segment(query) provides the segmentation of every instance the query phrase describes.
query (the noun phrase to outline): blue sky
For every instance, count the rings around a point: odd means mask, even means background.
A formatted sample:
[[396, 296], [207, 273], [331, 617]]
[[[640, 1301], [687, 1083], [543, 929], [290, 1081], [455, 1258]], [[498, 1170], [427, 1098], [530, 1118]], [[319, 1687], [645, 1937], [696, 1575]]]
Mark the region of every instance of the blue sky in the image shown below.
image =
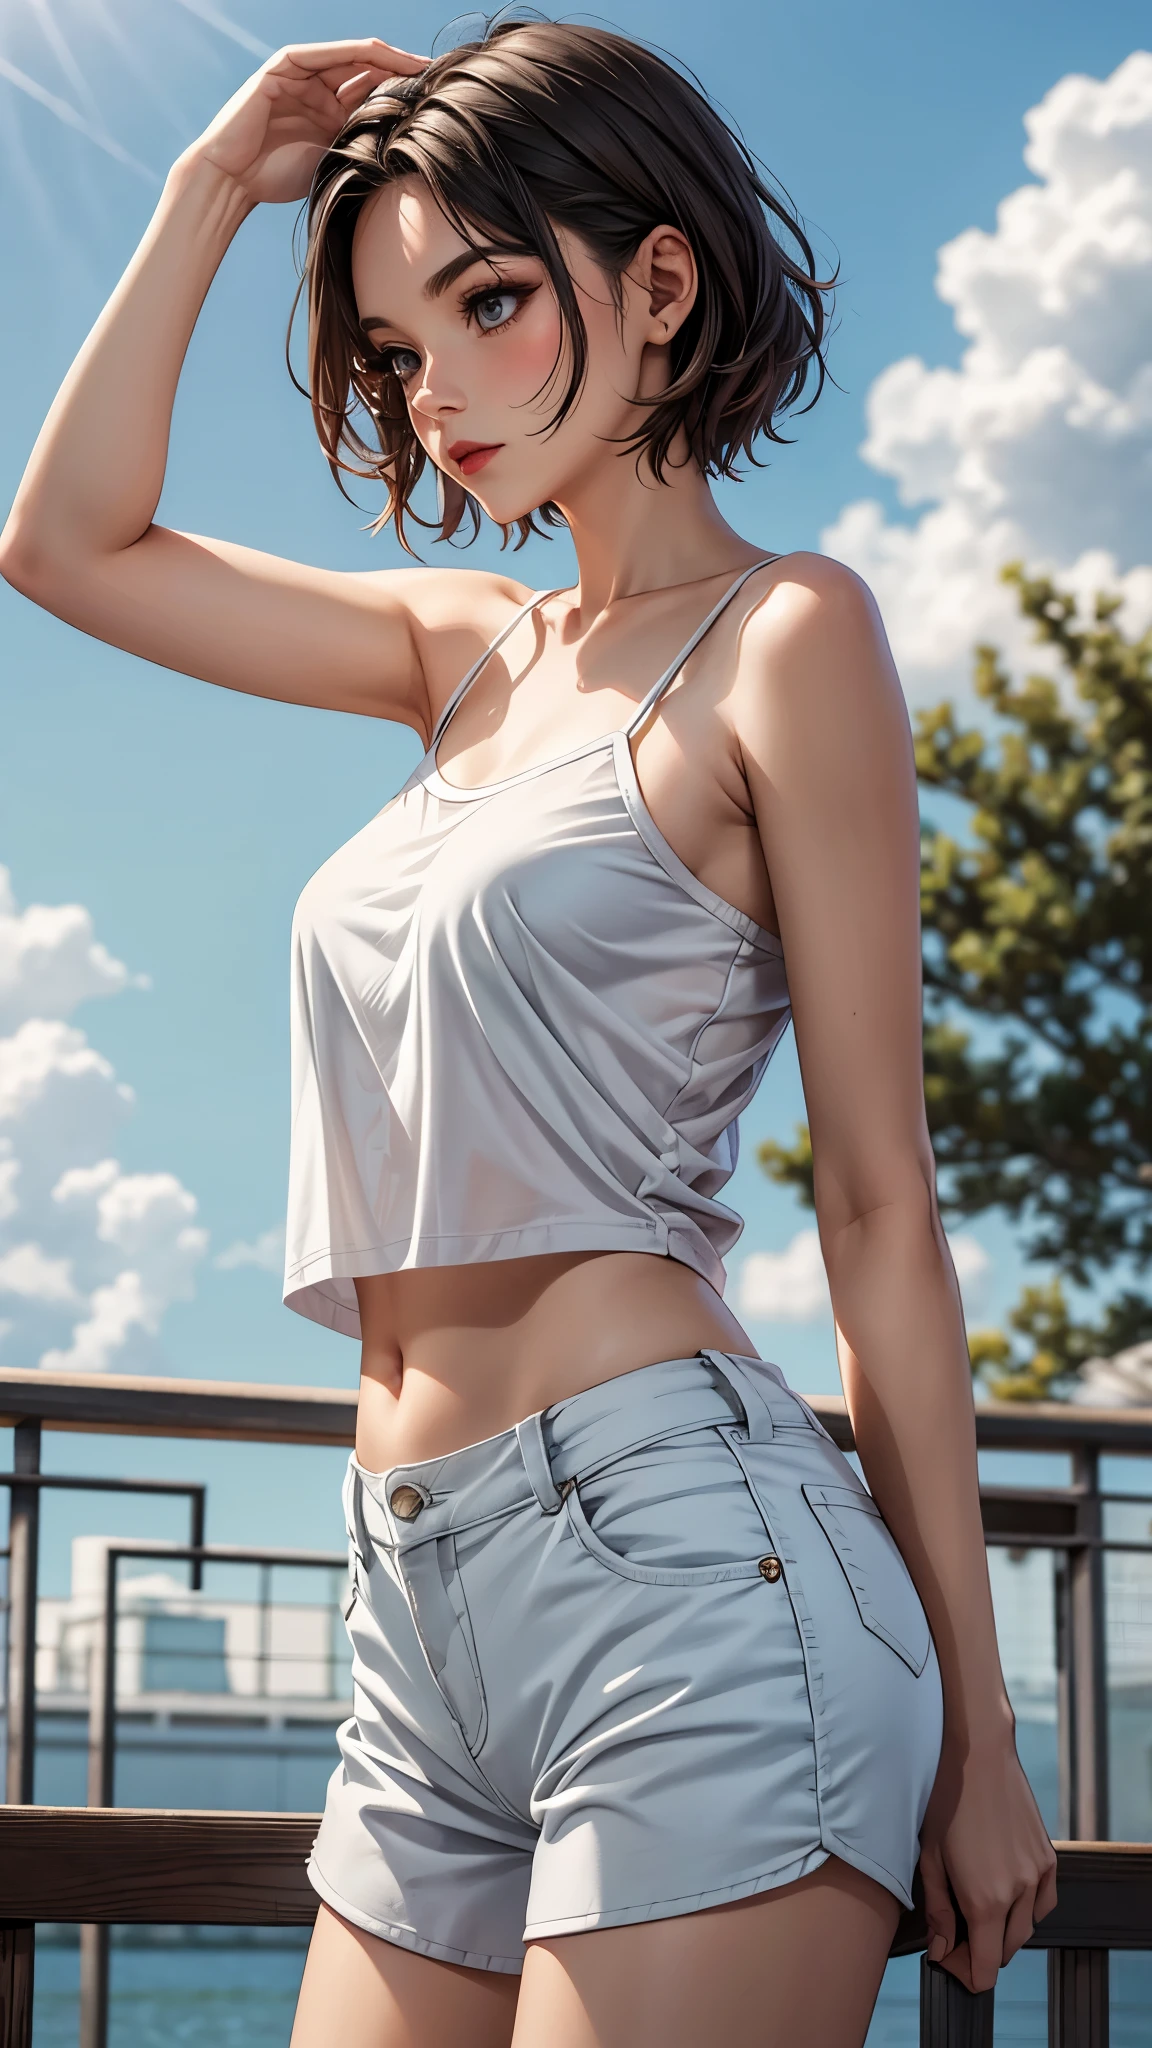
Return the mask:
[[[268, 1272], [211, 1263], [234, 1240], [254, 1241], [282, 1218], [287, 1139], [286, 940], [295, 894], [319, 862], [387, 798], [415, 758], [412, 735], [328, 715], [229, 696], [89, 642], [0, 586], [0, 854], [20, 903], [84, 903], [109, 951], [152, 985], [83, 1005], [74, 1020], [137, 1096], [116, 1143], [126, 1172], [171, 1172], [194, 1196], [212, 1242], [191, 1300], [169, 1307], [162, 1326], [163, 1369], [180, 1374], [352, 1384], [355, 1347], [284, 1312]], [[688, 62], [802, 208], [823, 257], [842, 266], [832, 388], [765, 474], [725, 493], [728, 514], [765, 548], [816, 547], [850, 503], [874, 500], [888, 538], [918, 521], [894, 459], [884, 474], [860, 458], [868, 388], [901, 357], [955, 370], [965, 342], [933, 287], [938, 249], [968, 228], [994, 229], [998, 201], [1024, 183], [1022, 116], [1070, 72], [1103, 81], [1147, 36], [1147, 10], [1125, 0], [998, 0], [948, 10], [892, 1], [780, 6], [619, 0], [609, 19]], [[446, 17], [440, 6], [401, 4], [382, 16], [316, 0], [230, 0], [226, 18], [200, 0], [55, 0], [56, 44], [30, 0], [6, 0], [0, 15], [0, 261], [6, 285], [0, 335], [0, 496], [7, 504], [52, 392], [143, 228], [164, 168], [256, 62], [247, 45], [370, 31], [425, 49]], [[247, 223], [211, 295], [181, 385], [161, 518], [305, 559], [355, 567], [396, 561], [394, 541], [371, 538], [332, 486], [284, 367], [283, 336], [292, 289], [291, 210], [271, 209]], [[56, 1437], [49, 1454], [60, 1467], [208, 1472], [217, 1482], [216, 1536], [331, 1542], [332, 1492], [316, 1482], [323, 1464], [288, 1452], [118, 1445]], [[747, 1118], [734, 1198], [749, 1219], [744, 1250], [781, 1250], [810, 1221], [759, 1176], [751, 1157], [759, 1136], [788, 1133], [802, 1110], [789, 1048]], [[755, 1325], [756, 1339], [810, 1390], [836, 1386], [829, 1328], [821, 1320]], [[985, 1309], [1014, 1294], [1018, 1273], [1009, 1245], [989, 1225]], [[569, 575], [567, 545], [532, 543], [522, 573], [540, 585]], [[58, 1577], [68, 1519], [61, 1510], [51, 1557]], [[1068, 561], [1095, 538], [1083, 531], [1064, 550]], [[478, 564], [496, 558], [487, 537], [473, 551]], [[137, 1526], [118, 1504], [116, 1527]]]

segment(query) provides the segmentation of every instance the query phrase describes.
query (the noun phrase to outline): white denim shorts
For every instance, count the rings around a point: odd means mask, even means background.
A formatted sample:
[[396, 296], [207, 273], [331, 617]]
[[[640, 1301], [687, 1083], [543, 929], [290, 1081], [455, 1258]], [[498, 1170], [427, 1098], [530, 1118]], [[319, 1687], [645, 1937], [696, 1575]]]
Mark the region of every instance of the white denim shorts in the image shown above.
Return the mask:
[[344, 1494], [350, 1542], [354, 1700], [308, 1871], [319, 1896], [351, 1923], [411, 1950], [457, 1964], [518, 1973], [527, 1940], [674, 1916], [771, 1890], [839, 1856], [909, 1903], [920, 1825], [938, 1764], [942, 1719], [938, 1669], [925, 1614], [891, 1535], [851, 1466], [773, 1365], [712, 1351], [650, 1365], [593, 1387], [495, 1437], [439, 1458], [377, 1475], [350, 1461]]

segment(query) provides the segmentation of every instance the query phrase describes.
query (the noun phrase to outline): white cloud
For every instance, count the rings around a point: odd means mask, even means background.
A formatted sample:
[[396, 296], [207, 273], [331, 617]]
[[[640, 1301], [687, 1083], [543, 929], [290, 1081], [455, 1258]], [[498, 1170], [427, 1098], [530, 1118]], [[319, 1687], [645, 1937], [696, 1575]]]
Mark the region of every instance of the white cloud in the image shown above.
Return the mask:
[[264, 1232], [253, 1242], [237, 1240], [218, 1255], [213, 1262], [218, 1269], [232, 1270], [244, 1267], [253, 1267], [278, 1274], [283, 1272], [285, 1249], [285, 1226], [277, 1225]]
[[71, 1305], [76, 1304], [77, 1298], [72, 1281], [71, 1260], [62, 1257], [54, 1258], [47, 1256], [37, 1243], [29, 1242], [12, 1247], [0, 1256], [0, 1294], [14, 1295], [45, 1303]]
[[196, 1221], [197, 1201], [170, 1172], [126, 1173], [113, 1155], [117, 1134], [135, 1099], [108, 1062], [64, 1016], [81, 1000], [140, 983], [93, 938], [90, 916], [81, 906], [39, 907], [18, 916], [3, 873], [0, 897], [0, 995], [11, 1034], [0, 1038], [0, 1341], [6, 1361], [80, 1370], [146, 1369], [159, 1361], [158, 1332], [167, 1307], [192, 1294], [196, 1267], [207, 1249], [207, 1233]]
[[12, 893], [9, 871], [0, 865], [0, 1029], [10, 1030], [29, 1019], [65, 1019], [83, 1001], [95, 996], [115, 994], [129, 987], [148, 988], [148, 977], [133, 974], [94, 937], [90, 913], [79, 903], [50, 907], [35, 904], [20, 913]]
[[965, 1309], [970, 1313], [981, 1306], [992, 1264], [990, 1256], [977, 1239], [965, 1232], [949, 1237], [949, 1246]]
[[1109, 1407], [1152, 1406], [1152, 1342], [1143, 1342], [1108, 1358], [1099, 1357], [1087, 1360], [1070, 1397], [1078, 1404]]
[[1152, 570], [1143, 559], [1152, 525], [1152, 53], [1136, 52], [1106, 80], [1064, 77], [1026, 117], [1026, 162], [1036, 179], [1002, 201], [992, 233], [971, 227], [940, 250], [937, 287], [969, 344], [959, 368], [930, 368], [917, 357], [895, 362], [876, 379], [869, 395], [865, 460], [894, 479], [903, 503], [928, 507], [912, 525], [890, 522], [873, 499], [849, 504], [822, 538], [825, 549], [858, 569], [876, 590], [911, 697], [922, 698], [965, 687], [973, 641], [986, 637], [1041, 666], [996, 571], [1014, 556], [1055, 570], [1083, 596], [1105, 584], [1124, 593], [1123, 625], [1136, 630], [1152, 619]]
[[[783, 1252], [753, 1252], [745, 1257], [740, 1268], [736, 1297], [737, 1311], [751, 1319], [812, 1323], [831, 1313], [826, 1276], [817, 1231], [811, 1227], [796, 1234]], [[965, 1306], [970, 1310], [978, 1304], [991, 1263], [989, 1255], [973, 1236], [961, 1232], [948, 1240]]]
[[20, 1162], [15, 1158], [10, 1139], [0, 1138], [0, 1223], [6, 1220], [16, 1213], [19, 1205], [16, 1190], [20, 1169]]
[[809, 1228], [796, 1234], [784, 1252], [752, 1252], [744, 1258], [740, 1270], [737, 1297], [738, 1311], [751, 1318], [801, 1322], [814, 1321], [830, 1311], [829, 1297], [817, 1230]]

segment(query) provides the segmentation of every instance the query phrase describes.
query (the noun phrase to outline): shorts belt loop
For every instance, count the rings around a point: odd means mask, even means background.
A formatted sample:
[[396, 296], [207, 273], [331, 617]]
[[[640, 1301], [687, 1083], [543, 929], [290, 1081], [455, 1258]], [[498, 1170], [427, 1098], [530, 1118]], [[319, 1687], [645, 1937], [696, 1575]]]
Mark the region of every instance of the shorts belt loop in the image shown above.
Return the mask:
[[372, 1551], [363, 1515], [361, 1492], [362, 1481], [358, 1470], [350, 1457], [345, 1483], [346, 1491], [346, 1503], [351, 1541], [365, 1573], [371, 1569]]
[[516, 1433], [521, 1455], [529, 1482], [541, 1508], [547, 1514], [557, 1514], [562, 1506], [562, 1498], [554, 1483], [543, 1433], [543, 1418], [540, 1412], [516, 1423]]
[[710, 1348], [700, 1354], [713, 1364], [730, 1386], [743, 1408], [750, 1442], [766, 1442], [772, 1440], [775, 1431], [770, 1408], [743, 1363], [731, 1355]]

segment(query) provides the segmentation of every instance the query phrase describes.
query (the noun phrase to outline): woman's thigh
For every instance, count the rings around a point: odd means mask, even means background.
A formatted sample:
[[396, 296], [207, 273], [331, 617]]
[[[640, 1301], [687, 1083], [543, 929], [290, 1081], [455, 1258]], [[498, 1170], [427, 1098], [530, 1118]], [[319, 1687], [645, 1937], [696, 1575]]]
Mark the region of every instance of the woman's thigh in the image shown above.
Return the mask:
[[460, 1966], [431, 1959], [359, 1930], [321, 1903], [307, 1957], [291, 2040], [293, 2048], [418, 2048], [510, 2048], [519, 1985], [517, 1976]]
[[899, 1914], [897, 1900], [881, 1886], [832, 1858], [809, 1878], [748, 1900], [657, 1921], [533, 1942], [529, 1945], [513, 2036], [513, 2048], [701, 2048], [721, 2040], [727, 2048], [862, 2048]]

